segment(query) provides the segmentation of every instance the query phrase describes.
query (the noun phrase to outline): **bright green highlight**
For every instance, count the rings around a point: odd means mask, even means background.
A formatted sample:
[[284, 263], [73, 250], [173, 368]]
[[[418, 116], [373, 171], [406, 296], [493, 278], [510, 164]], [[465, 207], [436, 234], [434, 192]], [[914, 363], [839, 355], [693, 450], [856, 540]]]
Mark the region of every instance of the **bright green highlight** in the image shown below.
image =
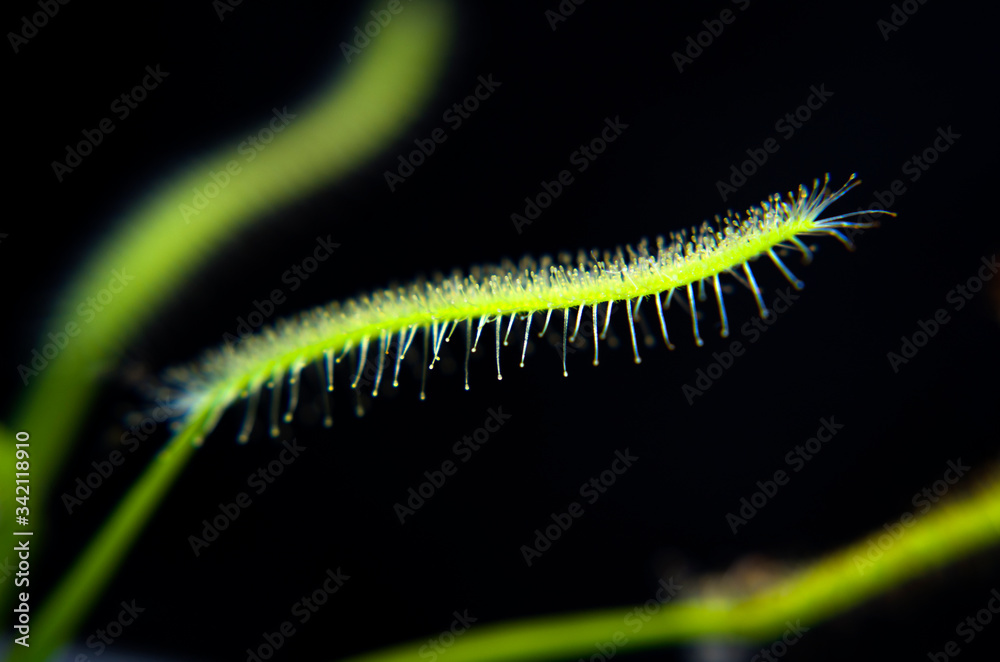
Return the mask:
[[581, 253], [575, 264], [556, 265], [526, 261], [518, 268], [511, 264], [479, 268], [467, 276], [456, 275], [435, 283], [416, 283], [398, 290], [377, 292], [364, 298], [319, 308], [244, 340], [235, 348], [229, 345], [208, 354], [201, 364], [177, 370], [173, 376], [186, 387], [189, 416], [208, 423], [197, 436], [199, 440], [208, 434], [226, 407], [249, 394], [255, 395], [263, 383], [282, 380], [303, 366], [357, 347], [363, 356], [372, 340], [383, 344], [396, 335], [398, 344], [421, 328], [439, 344], [438, 336], [449, 324], [478, 323], [477, 335], [486, 321], [501, 322], [504, 315], [544, 314], [612, 302], [655, 296], [685, 287], [709, 281], [714, 283], [720, 311], [724, 308], [717, 276], [724, 272], [742, 270], [764, 314], [764, 307], [748, 262], [767, 255], [793, 283], [798, 283], [773, 251], [778, 246], [793, 248], [810, 257], [810, 250], [799, 237], [829, 234], [852, 246], [839, 229], [869, 227], [873, 224], [842, 220], [850, 214], [819, 220], [820, 213], [859, 182], [853, 177], [836, 192], [815, 181], [811, 190], [803, 186], [783, 199], [777, 195], [749, 210], [747, 219], [717, 219], [718, 230], [705, 225], [695, 235], [672, 235], [669, 244], [660, 237], [655, 254], [643, 243], [627, 259], [621, 251], [599, 258]]
[[[33, 476], [53, 477], [103, 377], [116, 366], [118, 354], [184, 281], [240, 230], [278, 208], [348, 174], [391, 144], [422, 111], [443, 71], [453, 28], [452, 7], [443, 0], [425, 0], [407, 6], [362, 52], [354, 57], [316, 98], [288, 109], [288, 121], [266, 117], [247, 132], [283, 127], [252, 162], [237, 150], [246, 132], [206, 156], [149, 195], [121, 221], [116, 231], [93, 256], [60, 298], [48, 331], [61, 331], [69, 321], [77, 322], [83, 331], [24, 390], [10, 430], [28, 430], [32, 440], [31, 467]], [[30, 650], [15, 649], [15, 659], [45, 659], [46, 652], [64, 644], [110, 577], [144, 523], [191, 455], [189, 434], [181, 433], [120, 505], [115, 514], [44, 607], [42, 623], [36, 622]], [[75, 307], [108, 286], [114, 269], [134, 277], [92, 321], [82, 324]], [[181, 205], [194, 206], [194, 194], [213, 182], [210, 173], [223, 173], [235, 161], [240, 172], [231, 167], [229, 180], [197, 215]], [[12, 434], [0, 439], [0, 462], [12, 467], [14, 450]], [[47, 501], [50, 479], [34, 482], [33, 503]], [[0, 495], [0, 512], [13, 513], [12, 492]], [[34, 518], [35, 543], [42, 539], [42, 522]], [[6, 604], [14, 594], [5, 591], [0, 604]]]
[[77, 559], [73, 567], [47, 599], [32, 621], [31, 648], [13, 646], [11, 660], [47, 660], [62, 646], [69, 641], [80, 624], [87, 615], [89, 608], [103, 590], [157, 506], [161, 502], [195, 450], [189, 430], [178, 435], [154, 460], [92, 541]]
[[[617, 632], [629, 638], [623, 652], [673, 644], [691, 644], [703, 639], [733, 638], [761, 642], [778, 639], [787, 627], [786, 620], [809, 627], [935, 569], [1000, 543], [1000, 476], [994, 476], [989, 487], [969, 498], [940, 506], [908, 528], [875, 561], [868, 562], [869, 540], [875, 541], [886, 532], [879, 528], [868, 537], [816, 561], [796, 573], [750, 595], [683, 598], [684, 592], [695, 587], [684, 585], [678, 597], [665, 604], [637, 634], [623, 620], [633, 607], [528, 619], [490, 625], [474, 625], [447, 650], [447, 662], [498, 662], [504, 660], [574, 659], [596, 653], [595, 643], [611, 641]], [[347, 659], [343, 662], [420, 662], [419, 649], [427, 642], [425, 638]]]
[[[102, 376], [115, 366], [118, 353], [190, 275], [210, 259], [225, 242], [262, 216], [339, 178], [385, 149], [420, 115], [441, 74], [450, 41], [451, 10], [445, 2], [423, 1], [410, 4], [349, 64], [341, 64], [339, 73], [315, 99], [289, 108], [289, 113], [298, 113], [250, 163], [237, 149], [246, 136], [269, 126], [270, 115], [179, 174], [175, 179], [152, 193], [121, 221], [117, 231], [91, 259], [61, 298], [48, 331], [62, 330], [70, 320], [79, 323], [83, 330], [25, 390], [11, 427], [28, 430], [46, 451], [31, 459], [38, 475], [53, 476]], [[91, 323], [82, 323], [75, 307], [107, 286], [115, 268], [135, 277]], [[223, 173], [232, 160], [242, 168], [199, 214], [185, 218], [180, 205], [193, 206], [194, 188], [200, 191], [213, 182], [210, 172]], [[5, 439], [3, 458], [10, 452]]]
[[[74, 307], [108, 285], [114, 268], [136, 276], [26, 390], [11, 426], [0, 441], [0, 460], [13, 460], [13, 432], [23, 428], [32, 434], [32, 473], [52, 477], [105, 371], [114, 368], [118, 350], [134, 337], [183, 281], [231, 236], [251, 222], [343, 175], [384, 148], [418, 115], [442, 69], [451, 27], [450, 9], [442, 2], [423, 0], [396, 17], [321, 96], [289, 111], [297, 114], [252, 163], [236, 150], [242, 136], [212, 153], [147, 198], [94, 257], [62, 297], [49, 332], [77, 319]], [[785, 271], [772, 250], [779, 245], [809, 253], [800, 238], [824, 233], [846, 241], [837, 229], [864, 225], [817, 217], [853, 183], [832, 194], [818, 187], [783, 201], [773, 198], [743, 221], [723, 221], [721, 229], [663, 243], [655, 254], [642, 247], [628, 260], [621, 253], [554, 267], [548, 264], [486, 268], [479, 275], [420, 285], [322, 309], [280, 326], [276, 338], [258, 337], [241, 344], [239, 352], [218, 354], [196, 367], [190, 379], [192, 406], [181, 429], [135, 484], [36, 615], [30, 649], [15, 647], [11, 659], [45, 660], [68, 641], [165, 495], [219, 415], [248, 389], [259, 389], [270, 377], [282, 378], [297, 367], [396, 333], [437, 330], [464, 321], [481, 325], [506, 315], [540, 313], [659, 295], [741, 269], [751, 280], [749, 262], [764, 255]], [[448, 661], [569, 658], [593, 652], [593, 645], [625, 629], [630, 651], [717, 636], [762, 640], [779, 636], [787, 619], [813, 625], [905, 581], [997, 543], [1000, 538], [1000, 484], [972, 497], [935, 510], [911, 528], [870, 567], [857, 565], [868, 549], [867, 539], [828, 556], [754, 595], [672, 600], [636, 635], [624, 627], [625, 608], [473, 627], [448, 650]], [[201, 190], [234, 159], [241, 168], [199, 214], [183, 213], [180, 205], [194, 206], [194, 188]], [[421, 641], [354, 658], [379, 662], [417, 658]], [[12, 512], [9, 493], [0, 498], [3, 512]], [[250, 132], [267, 127], [269, 116]]]

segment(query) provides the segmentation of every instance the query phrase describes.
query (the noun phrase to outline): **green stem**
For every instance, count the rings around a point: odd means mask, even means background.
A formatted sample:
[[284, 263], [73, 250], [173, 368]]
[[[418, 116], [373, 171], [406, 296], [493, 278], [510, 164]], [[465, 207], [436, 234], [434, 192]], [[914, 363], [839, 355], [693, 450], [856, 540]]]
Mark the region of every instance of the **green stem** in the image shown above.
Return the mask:
[[[240, 170], [201, 213], [185, 218], [180, 205], [192, 205], [192, 191], [211, 183], [210, 172], [224, 172], [239, 156], [235, 141], [214, 151], [145, 199], [121, 224], [66, 288], [51, 317], [54, 331], [76, 322], [79, 334], [23, 391], [9, 428], [30, 432], [34, 446], [31, 458], [33, 503], [47, 502], [56, 474], [105, 374], [116, 365], [120, 348], [126, 346], [172, 295], [181, 283], [203, 265], [214, 252], [240, 230], [275, 209], [340, 178], [384, 149], [420, 114], [443, 70], [452, 32], [451, 5], [446, 1], [427, 0], [410, 6], [318, 96], [303, 105], [301, 116], [289, 122], [257, 160], [239, 163]], [[191, 454], [190, 445], [176, 439], [122, 504], [44, 610], [37, 639], [46, 643], [29, 649], [32, 659], [45, 660], [45, 652], [65, 643], [103, 587], [157, 503]], [[75, 306], [109, 286], [113, 268], [134, 277], [96, 317], [80, 321]], [[6, 433], [0, 441], [0, 463], [13, 466], [14, 438]], [[13, 491], [0, 493], [0, 512], [5, 526], [12, 523]], [[33, 518], [34, 546], [44, 542], [43, 521]], [[7, 607], [15, 593], [7, 590], [0, 595], [0, 607]]]
[[75, 563], [69, 572], [46, 601], [34, 622], [30, 648], [14, 647], [10, 660], [48, 660], [53, 653], [70, 640], [76, 629], [87, 615], [89, 607], [99, 595], [142, 530], [144, 525], [195, 451], [191, 438], [199, 423], [197, 421], [172, 439], [153, 461]]
[[[974, 496], [945, 505], [907, 527], [889, 544], [879, 540], [887, 534], [881, 529], [852, 544], [815, 561], [795, 573], [749, 595], [682, 598], [668, 602], [637, 632], [623, 620], [635, 607], [541, 617], [487, 625], [474, 625], [447, 650], [447, 662], [497, 662], [505, 660], [542, 660], [580, 658], [598, 652], [594, 644], [626, 640], [625, 652], [676, 644], [692, 644], [704, 639], [737, 638], [746, 641], [766, 641], [780, 637], [790, 620], [808, 627], [844, 612], [911, 579], [1000, 543], [1000, 476], [995, 476], [991, 485]], [[420, 649], [427, 644], [425, 638], [349, 658], [342, 662], [421, 662]]]
[[[28, 431], [39, 444], [32, 458], [32, 473], [41, 478], [32, 485], [35, 503], [49, 500], [51, 483], [104, 376], [116, 366], [121, 348], [127, 346], [185, 281], [238, 232], [278, 208], [348, 174], [391, 144], [423, 108], [443, 70], [451, 32], [451, 9], [447, 2], [424, 1], [407, 6], [365, 51], [355, 56], [319, 95], [288, 111], [294, 115], [257, 159], [246, 161], [237, 150], [238, 138], [199, 158], [197, 163], [143, 198], [143, 202], [118, 222], [116, 230], [91, 257], [58, 298], [47, 331], [62, 333], [69, 323], [77, 326], [66, 347], [36, 377], [31, 375], [9, 422], [11, 429]], [[240, 168], [207, 204], [193, 216], [183, 208], [193, 209], [193, 191], [212, 183], [211, 173], [233, 173], [233, 162]], [[111, 302], [95, 315], [81, 318], [76, 307], [109, 287], [113, 279], [116, 292]], [[0, 438], [0, 461], [13, 457], [13, 441]], [[12, 513], [12, 495], [0, 493], [0, 512]]]

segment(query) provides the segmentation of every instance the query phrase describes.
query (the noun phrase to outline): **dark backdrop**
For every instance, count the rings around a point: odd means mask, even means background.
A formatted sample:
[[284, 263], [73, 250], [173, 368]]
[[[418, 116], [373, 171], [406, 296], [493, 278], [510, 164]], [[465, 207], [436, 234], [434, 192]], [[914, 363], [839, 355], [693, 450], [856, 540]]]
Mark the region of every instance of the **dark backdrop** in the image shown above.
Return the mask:
[[[683, 311], [667, 315], [678, 349], [642, 348], [643, 365], [633, 365], [624, 315], [611, 320], [620, 347], [602, 346], [602, 364], [592, 368], [589, 342], [569, 357], [570, 378], [562, 378], [556, 346], [536, 340], [524, 371], [516, 367], [521, 333], [503, 355], [504, 381], [495, 380], [489, 326], [485, 354], [473, 357], [471, 392], [462, 390], [461, 345], [447, 348], [422, 403], [413, 367], [359, 418], [341, 372], [332, 432], [316, 423], [318, 390], [306, 381], [301, 415], [282, 434], [308, 449], [260, 496], [247, 487], [247, 476], [276, 458], [281, 447], [258, 428], [249, 446], [234, 443], [242, 408], [228, 414], [154, 517], [81, 631], [79, 652], [93, 654], [83, 643], [130, 599], [148, 610], [107, 652], [149, 652], [176, 659], [240, 660], [292, 615], [292, 604], [319, 586], [328, 567], [351, 578], [277, 653], [283, 659], [331, 659], [418, 637], [436, 637], [465, 609], [481, 623], [586, 608], [635, 605], [654, 596], [659, 579], [670, 577], [693, 597], [711, 580], [744, 584], [853, 541], [915, 509], [910, 497], [942, 477], [950, 459], [973, 467], [950, 494], [971, 490], [995, 465], [1000, 281], [992, 280], [958, 312], [947, 297], [999, 249], [995, 218], [995, 17], [969, 5], [903, 3], [914, 13], [886, 39], [877, 21], [891, 19], [891, 3], [703, 3], [683, 7], [590, 0], [552, 30], [545, 13], [555, 2], [460, 5], [456, 41], [443, 83], [401, 140], [348, 178], [233, 239], [124, 353], [124, 370], [105, 387], [63, 475], [50, 477], [59, 495], [116, 445], [126, 413], [144, 405], [129, 376], [153, 374], [217, 344], [324, 234], [341, 244], [331, 261], [280, 306], [281, 315], [440, 270], [580, 248], [606, 248], [687, 227], [829, 173], [836, 185], [856, 171], [864, 182], [830, 212], [855, 211], [901, 180], [906, 190], [888, 205], [899, 215], [859, 238], [857, 253], [823, 238], [813, 266], [788, 262], [807, 285], [800, 299], [755, 343], [739, 329], [756, 314], [752, 295], [737, 284], [728, 299], [734, 335], [748, 350], [692, 405], [681, 391], [725, 349], [709, 302], [702, 327], [706, 346], [695, 348]], [[220, 22], [209, 0], [191, 3], [67, 5], [19, 53], [7, 52], [7, 200], [0, 259], [6, 278], [4, 400], [8, 407], [21, 386], [15, 369], [49, 326], [49, 301], [136, 195], [207, 146], [225, 145], [266, 121], [273, 106], [293, 108], [344, 62], [338, 48], [370, 8], [359, 3], [245, 2]], [[955, 639], [955, 624], [984, 606], [1000, 579], [990, 553], [922, 579], [810, 630], [786, 659], [920, 659]], [[72, 517], [56, 500], [46, 514], [53, 532], [37, 580], [47, 588], [167, 437], [160, 433]], [[49, 166], [148, 66], [159, 63], [171, 76], [61, 185]], [[383, 173], [444, 122], [441, 114], [490, 74], [502, 85], [406, 182], [390, 193]], [[570, 164], [571, 152], [598, 135], [607, 117], [629, 128], [535, 221], [518, 234], [510, 217]], [[735, 535], [725, 517], [786, 463], [785, 455], [814, 434], [825, 416], [845, 426]], [[453, 455], [452, 445], [481, 426], [491, 407], [511, 418], [402, 526], [392, 508]], [[243, 490], [254, 504], [196, 559], [187, 538]], [[574, 500], [585, 513], [529, 568], [519, 551]], [[886, 356], [943, 307], [951, 319], [911, 361], [895, 371]], [[580, 498], [579, 485], [612, 466], [615, 450], [639, 457], [593, 505]], [[779, 148], [726, 200], [717, 185], [771, 137]], [[736, 18], [680, 72], [674, 58], [725, 9]], [[777, 121], [809, 100], [814, 88], [833, 93], [793, 135]], [[960, 135], [915, 181], [911, 159], [933, 145], [940, 132]], [[963, 646], [963, 659], [991, 659], [1000, 641], [994, 625]], [[768, 300], [787, 285], [776, 268], [763, 264], [755, 270]], [[707, 648], [641, 654], [651, 659], [709, 659]], [[8, 31], [36, 6], [19, 0], [4, 9]], [[749, 659], [759, 647], [747, 646], [722, 659]]]

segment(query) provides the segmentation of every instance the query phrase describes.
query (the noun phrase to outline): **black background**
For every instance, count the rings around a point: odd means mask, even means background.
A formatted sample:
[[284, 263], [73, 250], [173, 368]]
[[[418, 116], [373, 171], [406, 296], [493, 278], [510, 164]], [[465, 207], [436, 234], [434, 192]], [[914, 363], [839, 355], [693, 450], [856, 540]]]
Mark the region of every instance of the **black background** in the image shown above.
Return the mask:
[[[309, 449], [208, 549], [193, 557], [187, 538], [246, 486], [246, 476], [275, 458], [279, 448], [259, 426], [250, 445], [235, 444], [242, 406], [228, 415], [171, 492], [81, 630], [79, 646], [129, 599], [148, 609], [109, 652], [156, 653], [167, 659], [239, 660], [291, 616], [291, 605], [320, 585], [326, 568], [342, 568], [352, 579], [279, 651], [278, 659], [332, 659], [440, 632], [464, 609], [484, 623], [580, 609], [637, 604], [655, 595], [658, 578], [672, 576], [693, 597], [712, 576], [740, 584], [758, 569], [779, 571], [855, 540], [913, 510], [911, 495], [943, 476], [947, 461], [959, 458], [974, 469], [955, 491], [969, 491], [995, 468], [1000, 281], [992, 281], [896, 375], [885, 356], [946, 302], [946, 295], [996, 252], [995, 17], [974, 6], [927, 2], [886, 41], [875, 23], [891, 14], [890, 3], [710, 3], [681, 7], [589, 0], [553, 32], [544, 14], [554, 2], [462, 5], [443, 83], [400, 140], [350, 177], [235, 236], [122, 354], [124, 370], [107, 384], [52, 493], [65, 492], [87, 466], [116, 446], [125, 413], [144, 405], [125, 375], [157, 372], [215, 345], [323, 234], [342, 244], [333, 258], [280, 308], [282, 315], [439, 270], [579, 248], [605, 248], [689, 226], [829, 173], [837, 185], [856, 171], [864, 182], [829, 213], [853, 212], [900, 178], [908, 190], [890, 207], [900, 215], [859, 238], [855, 254], [824, 238], [812, 266], [789, 265], [808, 284], [800, 300], [691, 407], [680, 390], [726, 346], [707, 311], [704, 348], [694, 348], [687, 315], [674, 309], [667, 317], [678, 349], [644, 348], [640, 367], [625, 346], [602, 346], [602, 364], [591, 368], [589, 343], [569, 357], [570, 379], [562, 378], [555, 346], [536, 341], [526, 369], [519, 371], [514, 347], [503, 351], [504, 381], [495, 380], [491, 351], [473, 358], [471, 392], [462, 390], [461, 345], [449, 348], [423, 403], [413, 369], [358, 419], [341, 373], [332, 432], [315, 423], [318, 391], [307, 381], [301, 415], [283, 433]], [[221, 23], [207, 2], [69, 4], [17, 54], [6, 53], [7, 191], [0, 259], [5, 278], [4, 404], [8, 407], [22, 386], [15, 368], [50, 327], [50, 303], [79, 263], [136, 196], [205, 148], [236, 142], [267, 120], [273, 106], [296, 106], [344, 63], [338, 48], [370, 8], [356, 3], [244, 2]], [[991, 552], [936, 573], [814, 628], [788, 652], [787, 659], [921, 659], [955, 638], [955, 624], [984, 606], [1000, 579]], [[48, 515], [54, 536], [38, 573], [49, 586], [154, 453], [161, 436], [72, 517], [54, 500]], [[57, 183], [49, 165], [156, 62], [172, 75], [65, 182]], [[846, 427], [736, 536], [724, 517], [831, 415]], [[629, 128], [538, 220], [518, 235], [509, 216], [568, 164], [569, 155], [618, 115]], [[640, 459], [529, 569], [518, 551], [625, 447]], [[441, 115], [489, 73], [503, 85], [393, 194], [382, 173], [443, 122]], [[392, 507], [451, 455], [451, 445], [480, 426], [492, 406], [512, 415], [501, 430], [402, 527]], [[715, 184], [773, 135], [781, 148], [726, 202]], [[727, 7], [737, 19], [680, 74], [671, 57]], [[778, 136], [774, 123], [822, 84], [834, 94], [790, 140]], [[902, 169], [948, 126], [962, 137], [915, 182]], [[995, 624], [963, 648], [962, 659], [992, 659], [1000, 641]], [[756, 314], [752, 295], [739, 285], [727, 299], [734, 330]], [[709, 659], [705, 648], [645, 652], [632, 659]], [[769, 299], [786, 282], [763, 263], [755, 272]], [[5, 33], [36, 7], [20, 0], [4, 10]], [[759, 646], [746, 645], [719, 659], [749, 659]], [[616, 335], [628, 340], [624, 316], [613, 316]]]

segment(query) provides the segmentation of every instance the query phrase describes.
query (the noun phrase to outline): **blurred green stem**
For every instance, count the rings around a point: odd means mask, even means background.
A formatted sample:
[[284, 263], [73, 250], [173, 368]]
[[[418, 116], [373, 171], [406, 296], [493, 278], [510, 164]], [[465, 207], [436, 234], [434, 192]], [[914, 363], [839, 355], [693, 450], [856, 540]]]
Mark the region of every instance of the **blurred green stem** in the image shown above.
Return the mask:
[[[810, 627], [944, 565], [952, 563], [1000, 543], [1000, 476], [994, 476], [990, 485], [973, 496], [941, 506], [907, 527], [899, 523], [899, 537], [890, 536], [884, 529], [824, 557], [748, 596], [724, 595], [684, 598], [684, 590], [696, 591], [695, 587], [682, 587], [679, 598], [668, 601], [637, 631], [623, 619], [637, 607], [538, 617], [504, 623], [473, 625], [447, 649], [446, 662], [488, 662], [585, 658], [600, 652], [595, 644], [628, 641], [615, 652], [629, 652], [675, 644], [694, 644], [707, 639], [738, 639], [748, 643], [778, 639], [791, 622]], [[425, 659], [427, 637], [342, 660], [346, 662], [420, 662]]]
[[[211, 174], [227, 171], [238, 155], [237, 139], [211, 153], [142, 200], [95, 253], [57, 301], [49, 330], [61, 333], [70, 322], [81, 328], [69, 343], [24, 389], [9, 428], [0, 441], [0, 464], [13, 467], [14, 431], [27, 430], [32, 438], [31, 470], [33, 503], [48, 503], [56, 476], [103, 378], [116, 367], [119, 354], [180, 286], [240, 230], [278, 208], [348, 174], [391, 144], [410, 122], [420, 117], [442, 74], [452, 36], [452, 8], [446, 0], [425, 0], [406, 6], [364, 51], [355, 54], [319, 96], [281, 115], [289, 121], [257, 159], [238, 162], [239, 170], [197, 214], [182, 211], [182, 205], [194, 206], [193, 195], [212, 181]], [[14, 657], [40, 660], [67, 641], [76, 625], [82, 620], [155, 507], [192, 454], [184, 432], [172, 442], [131, 491], [44, 608], [30, 650], [15, 646]], [[80, 325], [76, 307], [109, 286], [115, 270], [131, 278], [99, 313]], [[0, 492], [0, 509], [5, 527], [13, 524], [13, 490]], [[35, 550], [44, 539], [42, 520], [32, 518]], [[7, 608], [15, 592], [4, 590], [0, 605]]]

